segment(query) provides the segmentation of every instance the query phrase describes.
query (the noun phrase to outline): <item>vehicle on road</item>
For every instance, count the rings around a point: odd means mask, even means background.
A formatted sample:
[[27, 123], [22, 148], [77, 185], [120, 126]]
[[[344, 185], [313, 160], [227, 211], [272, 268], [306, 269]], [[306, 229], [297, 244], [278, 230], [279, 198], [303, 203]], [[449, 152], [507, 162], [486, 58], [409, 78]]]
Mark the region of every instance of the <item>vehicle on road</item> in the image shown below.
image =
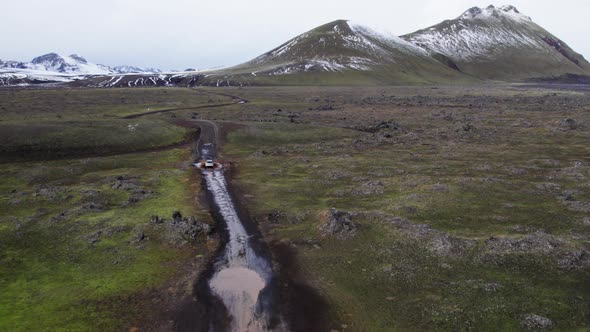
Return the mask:
[[207, 170], [212, 170], [220, 168], [222, 168], [222, 164], [213, 160], [214, 159], [205, 158], [207, 159], [202, 159], [194, 164], [196, 167]]

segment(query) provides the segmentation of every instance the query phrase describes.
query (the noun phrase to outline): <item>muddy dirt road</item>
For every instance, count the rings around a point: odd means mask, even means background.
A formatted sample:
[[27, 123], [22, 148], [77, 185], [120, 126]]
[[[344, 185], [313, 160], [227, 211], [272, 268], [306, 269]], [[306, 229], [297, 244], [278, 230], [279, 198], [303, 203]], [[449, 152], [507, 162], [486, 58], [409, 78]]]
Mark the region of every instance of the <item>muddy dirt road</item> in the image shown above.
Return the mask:
[[[223, 304], [227, 317], [223, 318], [224, 322], [210, 321], [210, 330], [251, 331], [287, 331], [285, 325], [278, 312], [276, 300], [275, 279], [269, 254], [255, 231], [255, 227], [246, 214], [240, 212], [226, 180], [223, 167], [214, 170], [204, 169], [200, 170], [204, 184], [206, 188], [210, 206], [215, 211], [213, 215], [222, 231], [223, 236], [222, 245], [212, 264], [210, 273], [205, 277], [208, 296], [214, 297]], [[218, 127], [210, 121], [198, 121], [201, 131], [201, 136], [197, 143], [198, 158], [217, 158]]]
[[[274, 274], [269, 251], [260, 238], [258, 230], [247, 214], [240, 210], [228, 185], [222, 165], [215, 169], [196, 169], [201, 173], [212, 215], [221, 231], [221, 246], [209, 267], [201, 276], [195, 287], [196, 301], [185, 304], [178, 317], [175, 324], [177, 331], [233, 331], [240, 332], [287, 331], [286, 325], [280, 315], [278, 300], [277, 279]], [[201, 129], [199, 135], [195, 137], [192, 143], [192, 157], [194, 162], [204, 159], [218, 159], [217, 147], [219, 140], [219, 127], [209, 120], [200, 120], [191, 122], [191, 127], [196, 124]], [[180, 110], [228, 106], [248, 101], [233, 95], [218, 93], [211, 93], [232, 97], [232, 102], [221, 104], [151, 111], [122, 117], [127, 119]]]

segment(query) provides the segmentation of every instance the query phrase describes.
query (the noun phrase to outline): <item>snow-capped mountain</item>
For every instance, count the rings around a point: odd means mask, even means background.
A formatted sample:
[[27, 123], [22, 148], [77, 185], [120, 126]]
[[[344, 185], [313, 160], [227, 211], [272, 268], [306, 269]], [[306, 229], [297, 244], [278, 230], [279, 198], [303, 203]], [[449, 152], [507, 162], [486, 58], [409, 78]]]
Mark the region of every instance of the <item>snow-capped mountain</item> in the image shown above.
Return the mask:
[[485, 8], [473, 7], [455, 19], [400, 37], [349, 21], [339, 20], [326, 24], [302, 34], [274, 49], [246, 63], [209, 74], [222, 74], [221, 83], [231, 84], [232, 80], [254, 84], [355, 83], [395, 84], [444, 82], [451, 83], [490, 80], [517, 82], [532, 80], [550, 80], [580, 76], [590, 76], [590, 64], [564, 42], [538, 25], [513, 6], [489, 6]]
[[407, 42], [392, 34], [379, 32], [372, 28], [348, 21], [341, 20], [332, 22], [298, 36], [284, 44], [258, 57], [245, 65], [263, 66], [271, 64], [277, 68], [269, 74], [280, 75], [292, 72], [321, 71], [336, 72], [334, 71], [355, 70], [366, 71], [383, 62], [395, 62], [395, 57], [400, 58], [405, 56], [420, 57], [427, 57], [427, 52]]
[[453, 68], [467, 74], [481, 78], [514, 81], [543, 77], [559, 76], [567, 74], [590, 75], [590, 65], [582, 56], [571, 49], [567, 44], [538, 25], [529, 17], [523, 14], [513, 6], [505, 6], [499, 7], [489, 6], [485, 8], [473, 7], [455, 19], [446, 21], [428, 28], [403, 36], [403, 39], [429, 51], [433, 57]]
[[55, 53], [50, 53], [35, 58], [29, 63], [25, 64], [26, 68], [41, 71], [55, 72], [65, 74], [88, 75], [107, 75], [113, 73], [110, 67], [90, 63], [84, 58], [78, 55], [74, 54], [67, 56], [61, 56]]
[[206, 70], [162, 73], [158, 70], [126, 66], [110, 67], [93, 64], [78, 55], [62, 56], [52, 53], [34, 59], [29, 63], [10, 61], [0, 62], [0, 85], [79, 80], [77, 86], [112, 87], [158, 86], [189, 86], [210, 85], [217, 86], [254, 85], [355, 84], [412, 84], [435, 83], [466, 83], [488, 81], [521, 82], [530, 80], [587, 82], [590, 78], [590, 64], [564, 42], [541, 27], [513, 6], [489, 6], [485, 8], [473, 7], [456, 18], [401, 37], [346, 20], [333, 21], [306, 32], [248, 62], [231, 67]]
[[[321, 74], [344, 74], [338, 76], [352, 83], [359, 80], [389, 83], [400, 83], [437, 82], [456, 78], [461, 75], [431, 58], [427, 51], [392, 34], [346, 20], [337, 20], [321, 26], [300, 35], [272, 50], [246, 63], [223, 70], [227, 73], [244, 75], [243, 79], [259, 77], [286, 76], [280, 79], [288, 82], [295, 73], [305, 81], [321, 80]], [[338, 82], [337, 75], [330, 75]]]
[[148, 74], [159, 73], [160, 71], [156, 69], [147, 69], [131, 66], [123, 66], [111, 67], [99, 64], [95, 64], [88, 61], [83, 57], [75, 54], [65, 56], [54, 53], [49, 53], [35, 58], [30, 62], [7, 61], [5, 62], [0, 61], [0, 85], [7, 85], [50, 82], [67, 82], [87, 78], [93, 76], [105, 76], [119, 74]]

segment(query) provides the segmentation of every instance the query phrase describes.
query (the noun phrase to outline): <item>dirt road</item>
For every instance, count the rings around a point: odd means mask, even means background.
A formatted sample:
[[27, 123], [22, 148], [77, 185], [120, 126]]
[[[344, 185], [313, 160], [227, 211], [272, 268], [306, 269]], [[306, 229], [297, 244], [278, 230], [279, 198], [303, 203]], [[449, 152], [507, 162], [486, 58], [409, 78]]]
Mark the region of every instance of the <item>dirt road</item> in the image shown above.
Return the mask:
[[193, 121], [201, 128], [200, 135], [195, 144], [193, 144], [193, 156], [195, 159], [195, 161], [201, 158], [204, 159], [213, 159], [217, 157], [217, 147], [219, 135], [219, 130], [218, 126], [214, 123], [210, 121], [206, 120]]
[[149, 111], [123, 116], [122, 119], [133, 119], [148, 115], [159, 114], [171, 112], [175, 111], [192, 110], [211, 108], [215, 108], [229, 106], [237, 104], [243, 104], [249, 101], [240, 97], [228, 94], [206, 91], [199, 91], [204, 93], [232, 98], [232, 101], [230, 102], [211, 104], [192, 106], [185, 107], [164, 109], [158, 110]]
[[[208, 321], [207, 325], [200, 322], [199, 327], [208, 326], [208, 331], [287, 331], [286, 325], [280, 316], [277, 300], [276, 280], [269, 253], [262, 241], [257, 230], [245, 212], [240, 210], [228, 185], [223, 168], [212, 170], [204, 169], [200, 170], [212, 214], [222, 234], [221, 246], [211, 264], [208, 272], [203, 275], [198, 283], [199, 300], [204, 303], [217, 303], [217, 306], [207, 308], [208, 314], [200, 318]], [[216, 158], [219, 130], [215, 123], [206, 120], [196, 121], [201, 128], [200, 137], [194, 144], [198, 152], [197, 158]], [[179, 330], [198, 329], [181, 323]]]

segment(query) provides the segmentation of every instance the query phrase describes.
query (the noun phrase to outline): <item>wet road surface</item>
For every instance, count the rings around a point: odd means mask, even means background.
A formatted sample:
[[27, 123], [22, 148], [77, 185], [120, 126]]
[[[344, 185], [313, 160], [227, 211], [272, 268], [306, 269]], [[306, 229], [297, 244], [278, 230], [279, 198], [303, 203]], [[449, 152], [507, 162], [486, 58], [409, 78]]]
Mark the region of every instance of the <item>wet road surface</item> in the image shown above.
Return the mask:
[[[218, 223], [225, 225], [226, 237], [224, 247], [213, 263], [213, 272], [208, 282], [212, 295], [218, 297], [224, 305], [230, 317], [229, 330], [234, 331], [286, 331], [285, 325], [277, 315], [276, 305], [273, 295], [274, 280], [272, 265], [269, 258], [256, 245], [257, 238], [248, 232], [237, 208], [227, 183], [223, 168], [213, 170], [201, 169], [201, 173], [213, 206], [217, 211]], [[207, 121], [198, 121], [201, 128], [201, 139], [197, 142], [198, 158], [209, 159], [215, 159], [217, 155], [218, 129], [214, 123]]]

